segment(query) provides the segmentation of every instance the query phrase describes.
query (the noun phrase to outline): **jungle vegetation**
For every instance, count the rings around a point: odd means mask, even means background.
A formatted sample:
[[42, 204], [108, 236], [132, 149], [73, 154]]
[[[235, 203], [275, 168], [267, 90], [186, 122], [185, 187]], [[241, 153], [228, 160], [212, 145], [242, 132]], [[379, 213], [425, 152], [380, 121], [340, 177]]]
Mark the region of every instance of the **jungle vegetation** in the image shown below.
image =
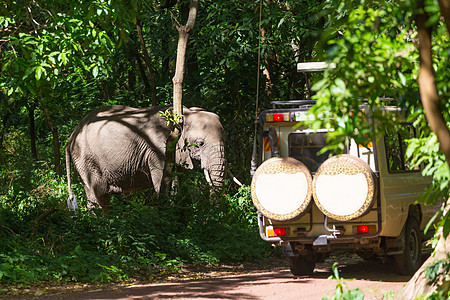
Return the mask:
[[[335, 127], [342, 120], [346, 125], [331, 137], [333, 149], [341, 149], [347, 135], [364, 140], [371, 138], [366, 122], [358, 113], [358, 99], [365, 98], [372, 107], [381, 106], [380, 96], [394, 97], [399, 105], [409, 110], [421, 132], [420, 138], [410, 140], [407, 154], [413, 165], [423, 165], [423, 175], [433, 176], [433, 185], [421, 200], [433, 204], [440, 197], [447, 201], [449, 193], [448, 130], [450, 120], [449, 51], [449, 8], [446, 0], [360, 1], [325, 0], [321, 1], [200, 1], [194, 29], [188, 40], [183, 88], [183, 105], [202, 107], [219, 115], [227, 133], [227, 156], [229, 169], [246, 185], [239, 189], [228, 179], [216, 205], [211, 205], [207, 184], [198, 170], [179, 173], [179, 193], [162, 199], [151, 193], [145, 192], [113, 198], [111, 213], [91, 215], [86, 211], [83, 187], [74, 173], [73, 187], [81, 204], [81, 211], [75, 215], [66, 209], [67, 188], [62, 162], [65, 144], [71, 132], [87, 112], [104, 105], [121, 104], [137, 107], [172, 103], [173, 83], [178, 36], [176, 25], [187, 23], [189, 0], [92, 0], [84, 1], [62, 0], [4, 0], [0, 8], [0, 284], [30, 284], [38, 282], [107, 282], [135, 278], [147, 278], [165, 272], [175, 271], [184, 264], [217, 264], [222, 262], [257, 260], [271, 255], [270, 245], [260, 240], [249, 189], [255, 117], [262, 108], [270, 107], [270, 101], [303, 98], [306, 79], [296, 72], [296, 62], [327, 60], [338, 64], [313, 86], [317, 102], [314, 113], [330, 116], [311, 123], [312, 128]], [[424, 57], [419, 56], [418, 43], [422, 43], [420, 32], [432, 38], [428, 51], [435, 90], [431, 111], [439, 118], [438, 125], [424, 112], [422, 89], [418, 81]], [[450, 231], [450, 219], [448, 213], [442, 216], [439, 225], [446, 237]], [[397, 126], [397, 120], [384, 120], [388, 126]]]

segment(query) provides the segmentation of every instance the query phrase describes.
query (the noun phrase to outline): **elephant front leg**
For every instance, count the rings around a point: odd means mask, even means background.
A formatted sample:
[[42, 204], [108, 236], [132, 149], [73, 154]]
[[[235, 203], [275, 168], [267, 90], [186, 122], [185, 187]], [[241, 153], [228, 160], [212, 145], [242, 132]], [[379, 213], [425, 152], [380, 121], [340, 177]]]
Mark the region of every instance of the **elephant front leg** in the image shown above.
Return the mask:
[[159, 194], [161, 189], [161, 184], [163, 176], [164, 164], [164, 158], [162, 157], [154, 157], [149, 159], [149, 162], [148, 173], [146, 173], [151, 175], [147, 176], [147, 180], [151, 181], [152, 185], [153, 183], [153, 188], [157, 194]]

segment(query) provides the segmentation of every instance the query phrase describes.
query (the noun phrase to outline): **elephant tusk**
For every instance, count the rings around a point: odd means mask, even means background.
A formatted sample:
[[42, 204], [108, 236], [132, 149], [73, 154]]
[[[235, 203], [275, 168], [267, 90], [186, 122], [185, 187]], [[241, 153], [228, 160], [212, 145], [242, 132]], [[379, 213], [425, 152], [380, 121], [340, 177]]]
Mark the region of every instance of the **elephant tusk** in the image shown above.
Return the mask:
[[231, 178], [232, 178], [235, 183], [241, 187], [244, 185], [232, 174], [232, 172], [228, 169], [227, 168], [227, 172], [230, 177]]
[[208, 171], [206, 169], [202, 169], [204, 170], [204, 174], [206, 179], [208, 183], [208, 184], [212, 186], [213, 185]]

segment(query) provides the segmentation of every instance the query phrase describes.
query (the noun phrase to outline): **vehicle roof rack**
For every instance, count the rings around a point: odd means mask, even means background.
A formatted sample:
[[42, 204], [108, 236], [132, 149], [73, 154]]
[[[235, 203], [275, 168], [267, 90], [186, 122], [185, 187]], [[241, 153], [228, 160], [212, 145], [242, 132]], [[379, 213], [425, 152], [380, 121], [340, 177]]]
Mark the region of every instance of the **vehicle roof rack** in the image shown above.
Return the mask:
[[300, 105], [298, 106], [307, 105], [314, 105], [316, 102], [316, 100], [306, 99], [307, 100], [304, 99], [300, 100], [289, 100], [275, 101], [271, 101], [270, 104], [275, 105]]
[[336, 63], [318, 62], [306, 62], [302, 63], [297, 63], [297, 72], [315, 72], [324, 71], [325, 69], [332, 68], [336, 68]]

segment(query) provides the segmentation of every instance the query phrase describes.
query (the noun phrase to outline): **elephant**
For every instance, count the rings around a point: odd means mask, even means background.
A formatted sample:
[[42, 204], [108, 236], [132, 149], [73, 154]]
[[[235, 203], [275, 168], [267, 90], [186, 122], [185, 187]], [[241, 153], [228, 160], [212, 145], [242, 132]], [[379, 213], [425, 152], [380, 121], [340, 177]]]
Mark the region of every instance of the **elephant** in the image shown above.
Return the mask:
[[[89, 209], [97, 205], [104, 210], [109, 208], [110, 196], [114, 194], [129, 193], [148, 188], [152, 188], [159, 194], [164, 170], [166, 141], [171, 130], [159, 113], [173, 108], [169, 106], [154, 106], [146, 108], [135, 108], [119, 105], [113, 105], [100, 108], [91, 112], [85, 116], [72, 133], [66, 146], [66, 163], [69, 197], [67, 201], [69, 209], [74, 210], [78, 209], [77, 201], [71, 187], [70, 171], [71, 159], [80, 176], [85, 190]], [[189, 108], [183, 107], [183, 127], [176, 147], [175, 162], [191, 169], [193, 168], [193, 160], [200, 160], [202, 168], [213, 185], [218, 187], [223, 186], [226, 166], [225, 151], [225, 132], [220, 122], [218, 115], [200, 108]]]

